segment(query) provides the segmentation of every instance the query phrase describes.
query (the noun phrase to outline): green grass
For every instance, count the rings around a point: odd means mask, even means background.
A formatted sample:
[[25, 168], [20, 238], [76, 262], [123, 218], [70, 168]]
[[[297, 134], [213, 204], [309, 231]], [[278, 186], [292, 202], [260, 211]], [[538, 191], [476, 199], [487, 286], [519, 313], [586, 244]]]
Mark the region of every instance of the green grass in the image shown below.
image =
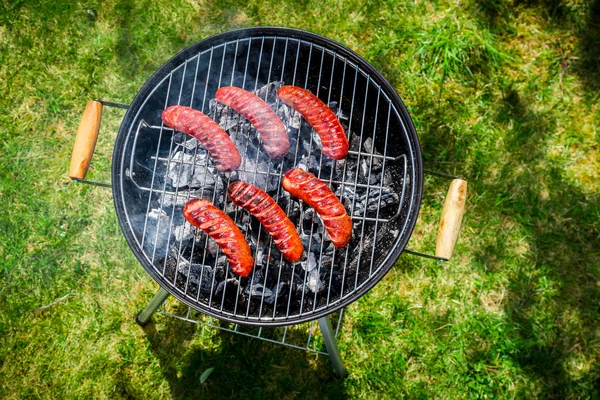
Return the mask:
[[[600, 133], [600, 2], [566, 0], [397, 2], [389, 1], [253, 1], [246, 5], [232, 1], [11, 1], [0, 5], [0, 356], [0, 398], [220, 398], [398, 398], [594, 398], [600, 392]], [[66, 176], [75, 132], [86, 100], [97, 97], [129, 103], [148, 76], [177, 51], [208, 36], [232, 28], [257, 25], [281, 25], [309, 30], [333, 38], [361, 54], [382, 71], [403, 98], [417, 127], [428, 168], [467, 176], [470, 187], [468, 210], [453, 261], [443, 265], [404, 254], [377, 288], [347, 309], [339, 344], [351, 375], [343, 382], [332, 377], [328, 359], [159, 316], [150, 327], [141, 330], [132, 319], [158, 288], [131, 254], [120, 232], [109, 190], [71, 184]], [[448, 181], [427, 177], [422, 212], [409, 248], [431, 252]], [[89, 179], [108, 181], [113, 140], [123, 113], [106, 112]], [[68, 294], [67, 299], [40, 313], [34, 310]], [[216, 368], [204, 384], [199, 383], [203, 371]]]

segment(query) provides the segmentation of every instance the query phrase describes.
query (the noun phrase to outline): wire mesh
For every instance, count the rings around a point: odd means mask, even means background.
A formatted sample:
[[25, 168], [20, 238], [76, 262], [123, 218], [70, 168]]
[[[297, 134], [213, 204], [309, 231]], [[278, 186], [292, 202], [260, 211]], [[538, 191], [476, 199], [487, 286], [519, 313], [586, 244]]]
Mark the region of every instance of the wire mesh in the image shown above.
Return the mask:
[[[256, 327], [226, 322], [204, 314], [182, 304], [174, 298], [169, 298], [161, 307], [158, 312], [165, 316], [200, 325], [247, 337], [296, 349], [324, 355], [329, 355], [319, 329], [319, 325], [316, 320], [309, 322], [294, 325], [275, 327]], [[342, 327], [344, 308], [328, 316], [335, 330], [335, 337], [337, 338]]]

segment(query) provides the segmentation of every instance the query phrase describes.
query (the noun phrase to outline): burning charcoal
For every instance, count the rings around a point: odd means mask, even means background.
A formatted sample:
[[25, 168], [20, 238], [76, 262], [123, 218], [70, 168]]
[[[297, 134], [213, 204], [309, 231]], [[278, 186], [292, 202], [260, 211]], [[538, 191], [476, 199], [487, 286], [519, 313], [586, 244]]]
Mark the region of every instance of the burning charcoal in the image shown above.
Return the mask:
[[187, 186], [193, 187], [210, 186], [215, 184], [216, 170], [212, 167], [206, 167], [207, 155], [204, 153], [197, 154], [196, 156], [179, 151], [172, 158], [168, 164], [167, 176], [170, 180], [172, 186], [176, 188]]
[[[366, 153], [370, 153], [381, 156], [381, 153], [377, 152], [373, 145], [373, 141], [371, 137], [370, 137], [365, 140], [363, 144], [363, 148]], [[380, 171], [382, 168], [383, 163], [383, 159], [379, 157], [372, 157], [372, 166], [371, 171]]]
[[368, 177], [370, 172], [369, 163], [367, 159], [363, 158], [360, 165], [361, 167], [361, 173], [360, 177], [363, 178], [364, 182], [366, 182], [366, 178]]
[[275, 289], [275, 290], [272, 291], [272, 295], [268, 297], [265, 296], [264, 301], [268, 304], [274, 304], [276, 298], [280, 297], [285, 291], [286, 282], [280, 282]]
[[300, 263], [303, 269], [307, 271], [311, 271], [317, 268], [318, 266], [316, 258], [314, 253], [310, 252], [308, 256], [307, 260]]
[[166, 207], [174, 205], [175, 206], [183, 206], [188, 200], [196, 198], [207, 198], [207, 194], [206, 191], [200, 190], [193, 190], [191, 191], [184, 190], [176, 192], [165, 192], [162, 196], [162, 206]]
[[306, 285], [310, 291], [311, 290], [313, 293], [317, 293], [325, 288], [324, 287], [324, 286], [320, 279], [320, 275], [317, 269], [312, 269], [308, 274]]
[[[192, 150], [197, 148], [199, 143], [199, 141], [194, 138], [191, 138], [183, 143], [183, 147], [189, 150]], [[203, 147], [201, 151], [200, 149], [199, 152], [204, 152], [206, 151]]]
[[261, 296], [270, 297], [273, 295], [273, 292], [269, 289], [265, 287], [260, 283], [256, 283], [251, 286], [247, 286], [244, 292], [248, 295], [253, 296]]
[[173, 187], [177, 187], [188, 186], [193, 172], [193, 156], [185, 153], [182, 151], [178, 151], [173, 157], [168, 164], [168, 170], [167, 175], [170, 180]]
[[318, 149], [317, 145], [309, 138], [301, 140], [302, 150], [303, 150], [303, 154], [307, 154], [312, 153]]
[[318, 149], [322, 149], [322, 144], [320, 135], [313, 130], [312, 129], [313, 147], [313, 153], [315, 152], [314, 150]]
[[300, 215], [300, 205], [298, 201], [291, 197], [288, 191], [282, 190], [280, 194], [277, 202], [280, 206], [286, 213], [290, 219], [294, 220], [296, 218]]
[[396, 193], [392, 192], [390, 188], [384, 187], [381, 191], [381, 196], [378, 190], [371, 190], [372, 194], [370, 196], [367, 200], [366, 208], [368, 212], [376, 212], [378, 207], [382, 209], [392, 205], [398, 205], [399, 201], [399, 197]]
[[343, 178], [344, 171], [346, 164], [346, 159], [342, 159], [344, 160], [340, 160], [336, 163], [335, 164], [335, 168], [334, 170], [335, 176], [339, 177], [341, 181], [342, 176]]
[[259, 161], [257, 164], [256, 160], [246, 159], [242, 165], [242, 169], [232, 173], [232, 179], [240, 180], [251, 183], [267, 192], [276, 190], [278, 188], [279, 184], [278, 176], [273, 173], [269, 173], [272, 169], [272, 164], [264, 161]]
[[281, 104], [281, 105], [277, 111], [278, 116], [279, 116], [286, 127], [296, 129], [300, 129], [302, 122], [302, 117], [300, 113], [285, 104]]
[[283, 82], [279, 81], [273, 81], [263, 86], [254, 92], [255, 94], [269, 104], [276, 103], [277, 99], [277, 92], [280, 87], [283, 86]]
[[191, 264], [186, 260], [182, 258], [182, 261], [179, 263], [178, 268], [179, 273], [185, 276], [189, 279], [189, 282], [200, 286], [200, 291], [206, 293], [210, 292], [212, 285], [213, 272], [211, 267], [205, 265], [197, 264]]
[[265, 253], [259, 246], [259, 248], [255, 254], [254, 260], [255, 258], [256, 265], [262, 265], [266, 264], [266, 260]]
[[351, 133], [350, 140], [350, 149], [351, 151], [355, 151], [357, 152], [361, 150], [360, 147], [360, 137], [357, 135], [353, 133]]
[[[301, 232], [299, 233], [300, 238], [303, 243], [305, 249], [311, 253], [313, 252], [318, 253], [320, 249], [322, 239], [321, 234], [317, 232], [313, 232], [312, 237], [310, 234], [310, 230], [308, 228], [307, 233]], [[329, 240], [328, 236], [326, 240]]]
[[217, 263], [215, 267], [215, 274], [219, 281], [220, 280], [224, 279], [228, 267], [227, 260], [226, 256], [222, 256], [217, 259]]
[[300, 275], [298, 272], [299, 271], [296, 271], [293, 276], [293, 281], [294, 289], [297, 291], [302, 291], [304, 286], [303, 281], [304, 283], [303, 275], [304, 277], [304, 271], [302, 271], [302, 278]]
[[367, 183], [371, 185], [379, 185], [381, 180], [381, 173], [373, 173], [373, 172], [369, 175]]
[[345, 159], [343, 163], [336, 163], [336, 172], [340, 178], [344, 177], [345, 182], [354, 183], [356, 180], [358, 161], [355, 157], [350, 157]]
[[[181, 146], [189, 150], [193, 150], [198, 147], [199, 141], [194, 138], [190, 137], [190, 136], [179, 131], [175, 131], [173, 138], [173, 142], [178, 146]], [[206, 152], [205, 148], [199, 148], [199, 151], [203, 151]]]
[[[230, 217], [236, 221], [236, 225], [239, 227], [242, 232], [247, 232], [252, 230], [252, 226], [251, 222], [252, 222], [250, 214], [246, 212], [240, 212], [239, 207], [232, 212], [226, 212]], [[238, 213], [237, 220], [235, 217], [235, 211], [239, 212]], [[231, 204], [235, 207], [237, 207], [232, 202]]]
[[[164, 256], [167, 250], [166, 245], [169, 238], [170, 218], [164, 210], [160, 209], [153, 209], [147, 214], [146, 231], [144, 243], [144, 247], [147, 254], [154, 254], [155, 257]], [[159, 250], [163, 254], [158, 254]]]
[[211, 256], [216, 256], [220, 248], [216, 242], [216, 241], [208, 237], [206, 233], [199, 229], [195, 230], [195, 240], [197, 244], [195, 246], [195, 253], [204, 257], [203, 251], [201, 250], [206, 249]]
[[232, 129], [237, 127], [240, 123], [240, 118], [241, 118], [239, 114], [235, 113], [235, 111], [229, 108], [225, 107], [223, 111], [219, 120], [219, 124], [223, 130], [228, 131], [232, 130]]
[[193, 238], [194, 236], [194, 227], [190, 224], [186, 222], [182, 225], [174, 227], [172, 231], [177, 242], [181, 242], [185, 240], [189, 240]]
[[321, 268], [328, 271], [331, 269], [332, 265], [333, 257], [331, 256], [322, 255], [320, 262]]
[[340, 122], [344, 121], [348, 121], [348, 117], [339, 110], [339, 106], [338, 102], [334, 101], [328, 103], [328, 105], [331, 110], [335, 113], [337, 117]]
[[215, 295], [217, 295], [224, 290], [225, 286], [226, 285], [230, 284], [234, 286], [238, 286], [239, 283], [237, 279], [235, 278], [230, 278], [226, 280], [219, 282], [215, 291]]
[[302, 220], [301, 229], [301, 234], [311, 235], [312, 233], [313, 236], [319, 233], [324, 233], [324, 228], [323, 223], [320, 217], [318, 217], [316, 213], [312, 207], [305, 208]]

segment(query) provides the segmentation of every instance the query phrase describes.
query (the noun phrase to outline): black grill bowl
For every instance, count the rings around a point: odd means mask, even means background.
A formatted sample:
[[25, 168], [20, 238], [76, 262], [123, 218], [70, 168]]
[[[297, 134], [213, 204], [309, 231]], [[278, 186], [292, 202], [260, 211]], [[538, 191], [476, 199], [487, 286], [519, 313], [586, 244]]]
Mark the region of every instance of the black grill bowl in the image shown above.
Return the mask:
[[[356, 300], [383, 278], [402, 252], [413, 230], [420, 207], [422, 184], [422, 160], [417, 136], [409, 115], [399, 96], [381, 74], [359, 55], [329, 39], [308, 32], [276, 27], [260, 27], [231, 31], [208, 38], [185, 49], [162, 66], [140, 89], [125, 116], [115, 143], [112, 174], [114, 202], [122, 231], [134, 254], [149, 274], [165, 289], [184, 303], [204, 313], [230, 322], [264, 326], [288, 325], [312, 320], [333, 312]], [[225, 126], [232, 113], [211, 101], [219, 87], [234, 85], [252, 91], [267, 87], [261, 95], [281, 114], [287, 108], [276, 100], [275, 91], [280, 84], [293, 84], [310, 90], [337, 112], [351, 139], [351, 152], [345, 161], [334, 162], [321, 154], [320, 147], [306, 122], [289, 130], [293, 148], [283, 160], [271, 162], [260, 149], [256, 134], [243, 117], [227, 129], [245, 158], [239, 173], [217, 174], [211, 159], [186, 136], [163, 125], [159, 114], [168, 106], [179, 104], [199, 109]], [[260, 186], [275, 198], [310, 244], [317, 265], [316, 272], [310, 270], [308, 253], [303, 263], [291, 264], [284, 260], [257, 221], [245, 211], [234, 206], [222, 190], [228, 183], [240, 178]], [[189, 230], [186, 235], [176, 235], [183, 226], [182, 205], [191, 197], [204, 197], [229, 214], [243, 230], [254, 252], [257, 266], [250, 277], [241, 279], [233, 274], [215, 244], [200, 231]], [[281, 176], [290, 168], [301, 163], [328, 184], [342, 200], [354, 222], [353, 238], [346, 248], [334, 250], [320, 233], [321, 223], [308, 207], [287, 195], [280, 187]], [[196, 180], [191, 184], [180, 177], [189, 176], [190, 167]], [[370, 199], [363, 208], [363, 197]]]

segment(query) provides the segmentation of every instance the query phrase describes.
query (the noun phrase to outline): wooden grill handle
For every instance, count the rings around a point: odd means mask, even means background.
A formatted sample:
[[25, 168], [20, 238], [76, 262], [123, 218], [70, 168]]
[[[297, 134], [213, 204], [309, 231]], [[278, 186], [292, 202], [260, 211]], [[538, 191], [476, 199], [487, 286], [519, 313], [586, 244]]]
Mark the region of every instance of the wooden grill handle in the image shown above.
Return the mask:
[[451, 183], [444, 204], [437, 238], [436, 249], [436, 256], [449, 260], [451, 259], [455, 245], [457, 241], [465, 208], [467, 193], [467, 181], [459, 179], [454, 179]]
[[102, 113], [102, 103], [90, 99], [87, 104], [82, 116], [77, 133], [71, 159], [69, 177], [74, 180], [80, 180], [84, 179], [90, 164], [97, 140], [99, 132], [100, 121]]

